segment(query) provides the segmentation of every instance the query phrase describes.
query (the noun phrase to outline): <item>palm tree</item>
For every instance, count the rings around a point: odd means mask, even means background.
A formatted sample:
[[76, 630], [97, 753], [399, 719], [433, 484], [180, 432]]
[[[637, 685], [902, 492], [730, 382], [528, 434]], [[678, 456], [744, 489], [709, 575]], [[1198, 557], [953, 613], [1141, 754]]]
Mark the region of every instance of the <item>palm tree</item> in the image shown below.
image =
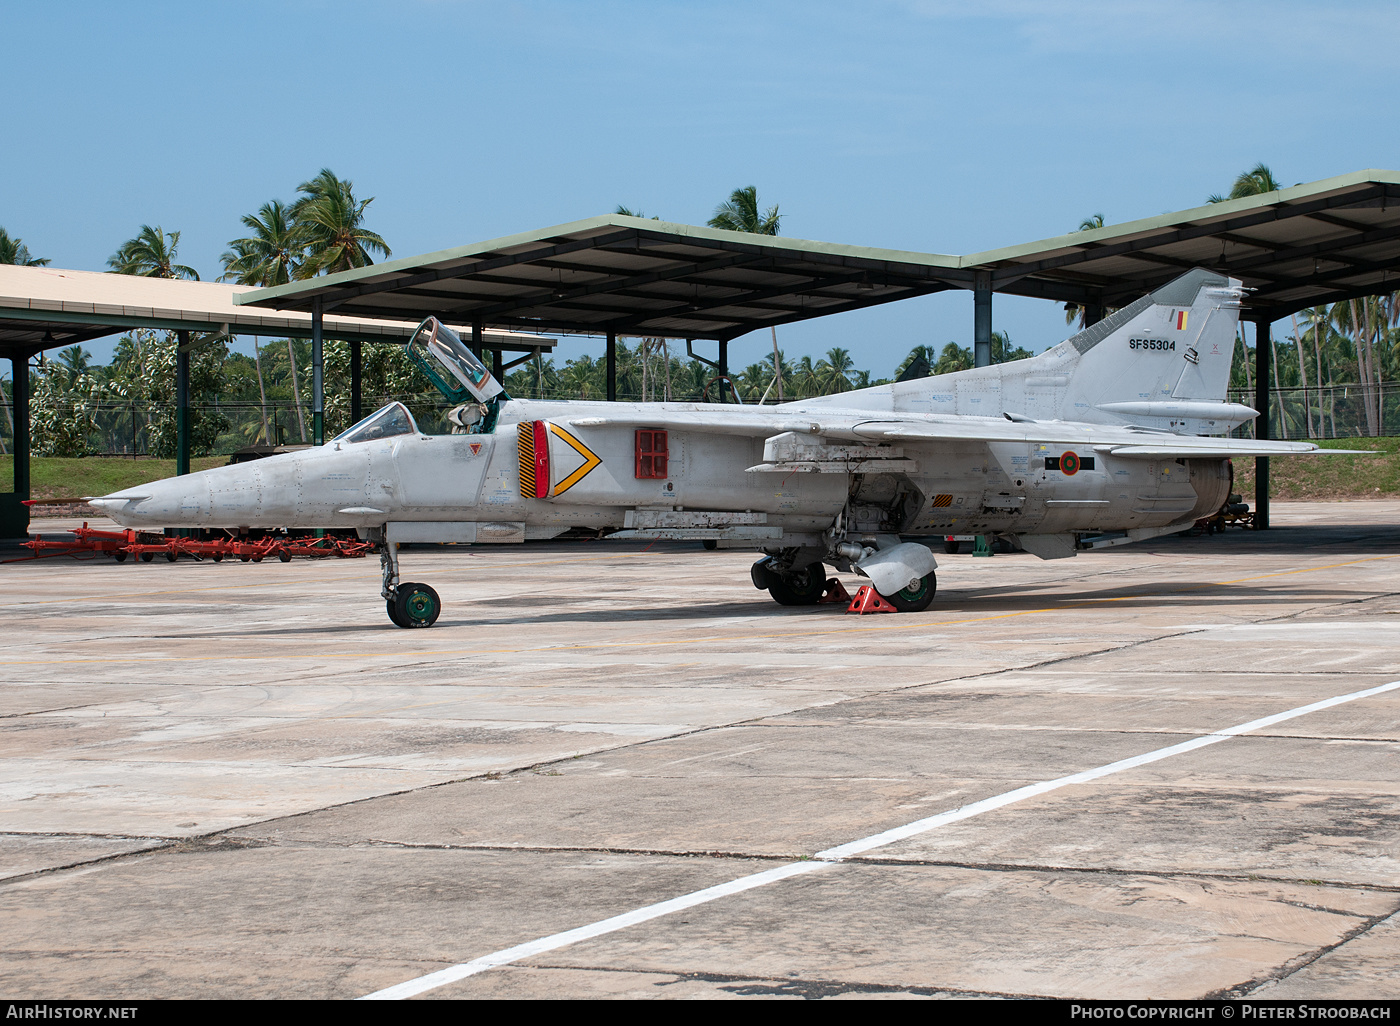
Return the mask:
[[1226, 200], [1258, 195], [1282, 189], [1281, 184], [1277, 182], [1268, 166], [1259, 161], [1253, 168], [1240, 174], [1236, 179], [1228, 196], [1213, 194], [1208, 198], [1207, 203], [1218, 203]]
[[856, 368], [848, 350], [841, 348], [833, 348], [828, 351], [825, 358], [818, 363], [816, 368], [820, 385], [823, 395], [850, 390], [850, 375], [855, 372]]
[[78, 379], [89, 372], [91, 353], [80, 345], [75, 345], [60, 351], [58, 362], [66, 375], [66, 387], [71, 388], [76, 386]]
[[176, 263], [180, 231], [165, 233], [162, 227], [143, 225], [136, 237], [125, 242], [107, 262], [115, 273], [138, 276], [157, 277], [171, 279], [200, 280], [197, 272], [191, 267]]
[[241, 221], [253, 234], [229, 242], [231, 249], [223, 254], [224, 272], [219, 280], [232, 280], [240, 284], [271, 287], [288, 283], [295, 277], [306, 247], [305, 228], [292, 219], [289, 209], [278, 199], [263, 205], [256, 215], [244, 215]]
[[718, 206], [707, 224], [711, 227], [734, 231], [775, 236], [779, 234], [780, 218], [777, 204], [764, 213], [760, 213], [755, 186], [735, 189], [728, 200]]
[[[244, 215], [241, 220], [252, 234], [229, 242], [230, 250], [223, 254], [224, 271], [220, 280], [233, 280], [240, 284], [270, 287], [286, 284], [297, 276], [307, 248], [305, 228], [293, 218], [289, 209], [277, 199], [263, 205], [256, 215]], [[294, 351], [289, 338], [287, 343], [300, 436], [305, 441], [305, 418], [302, 406]], [[271, 437], [259, 348], [255, 339], [254, 355], [262, 405], [262, 434], [271, 442]]]
[[[756, 186], [735, 189], [728, 200], [717, 207], [707, 225], [720, 229], [766, 235], [778, 236], [780, 227], [780, 214], [776, 204], [764, 213], [760, 213], [757, 197]], [[784, 384], [775, 326], [771, 327], [778, 402], [784, 401]]]
[[33, 258], [21, 239], [17, 238], [11, 238], [4, 228], [0, 226], [0, 264], [28, 266], [47, 266], [51, 261], [47, 258]]
[[386, 242], [377, 234], [363, 227], [364, 213], [374, 197], [359, 201], [354, 198], [352, 181], [339, 179], [326, 167], [314, 178], [298, 187], [303, 196], [292, 205], [290, 215], [304, 234], [308, 253], [295, 274], [304, 279], [323, 273], [333, 273], [373, 264], [371, 249], [387, 258], [392, 253]]
[[[1074, 324], [1077, 318], [1080, 328], [1085, 327], [1086, 309], [1078, 304], [1070, 302], [1065, 304], [1065, 316], [1066, 324]], [[1083, 232], [1103, 228], [1105, 224], [1104, 214], [1096, 213], [1083, 219], [1075, 232]]]

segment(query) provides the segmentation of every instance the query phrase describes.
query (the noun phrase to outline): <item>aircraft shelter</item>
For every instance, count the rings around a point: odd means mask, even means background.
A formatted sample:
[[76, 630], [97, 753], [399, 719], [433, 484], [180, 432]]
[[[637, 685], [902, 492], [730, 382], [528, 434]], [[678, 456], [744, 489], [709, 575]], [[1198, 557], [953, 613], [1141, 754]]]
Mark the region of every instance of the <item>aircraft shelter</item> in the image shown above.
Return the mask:
[[[1256, 324], [1256, 431], [1269, 438], [1269, 330], [1273, 321], [1309, 307], [1400, 290], [1400, 171], [1366, 170], [1255, 196], [964, 256], [919, 253], [755, 235], [612, 214], [266, 289], [92, 274], [83, 288], [95, 290], [98, 277], [121, 292], [141, 281], [180, 290], [133, 308], [79, 289], [59, 305], [0, 287], [0, 352], [19, 368], [36, 352], [138, 325], [189, 331], [297, 335], [313, 341], [313, 421], [319, 445], [323, 404], [320, 341], [324, 333], [356, 343], [406, 336], [428, 314], [469, 327], [472, 347], [493, 352], [498, 374], [506, 351], [536, 352], [541, 340], [516, 335], [498, 344], [502, 331], [606, 335], [608, 399], [616, 399], [616, 340], [619, 335], [684, 338], [691, 353], [728, 375], [728, 342], [753, 330], [953, 289], [973, 292], [973, 335], [977, 365], [990, 363], [993, 295], [998, 292], [1079, 304], [1089, 323], [1193, 267], [1203, 266], [1240, 278], [1252, 292], [1242, 316]], [[1268, 460], [1257, 460], [1256, 526], [1268, 527]], [[195, 285], [226, 290], [219, 301], [175, 301]], [[17, 455], [15, 507], [29, 488]], [[717, 342], [714, 360], [693, 352], [697, 340]], [[359, 344], [352, 346], [352, 382], [358, 381]], [[5, 269], [73, 276], [86, 273], [23, 268]]]
[[[234, 298], [252, 287], [213, 282], [197, 282], [41, 267], [0, 265], [0, 356], [12, 361], [14, 389], [15, 452], [13, 493], [0, 493], [0, 538], [22, 536], [27, 532], [28, 512], [22, 501], [29, 498], [29, 397], [28, 360], [37, 353], [140, 327], [176, 331], [181, 345], [177, 354], [177, 472], [186, 473], [189, 467], [188, 356], [191, 347], [211, 339], [240, 335], [310, 338], [319, 351], [320, 331], [350, 343], [352, 356], [351, 418], [360, 419], [360, 353], [363, 342], [406, 343], [417, 324], [347, 315], [328, 317], [315, 324], [311, 316], [297, 311], [273, 311], [235, 305]], [[493, 330], [482, 335], [481, 347], [492, 352], [497, 368], [503, 367], [504, 353], [525, 354], [504, 366], [513, 366], [555, 346], [555, 338]], [[319, 361], [313, 369], [315, 439], [321, 443], [322, 370]]]

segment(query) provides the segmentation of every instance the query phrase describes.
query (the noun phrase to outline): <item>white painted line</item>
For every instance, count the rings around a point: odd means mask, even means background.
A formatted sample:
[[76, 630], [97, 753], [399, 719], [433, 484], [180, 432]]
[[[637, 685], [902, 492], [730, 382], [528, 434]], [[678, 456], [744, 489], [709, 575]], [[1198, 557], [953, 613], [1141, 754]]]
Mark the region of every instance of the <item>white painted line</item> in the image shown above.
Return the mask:
[[651, 905], [585, 926], [528, 942], [366, 995], [362, 1000], [384, 1000], [408, 998], [501, 965], [613, 932], [675, 912], [791, 877], [832, 866], [832, 862], [807, 861], [788, 864]]
[[1254, 720], [1090, 770], [1037, 783], [819, 852], [812, 861], [794, 862], [680, 896], [578, 928], [530, 941], [366, 995], [362, 1000], [404, 999], [527, 957], [551, 951], [728, 896], [836, 865], [843, 859], [1066, 787], [1091, 781], [1225, 741], [1242, 734], [1356, 700], [1400, 689], [1400, 680], [1335, 697]]

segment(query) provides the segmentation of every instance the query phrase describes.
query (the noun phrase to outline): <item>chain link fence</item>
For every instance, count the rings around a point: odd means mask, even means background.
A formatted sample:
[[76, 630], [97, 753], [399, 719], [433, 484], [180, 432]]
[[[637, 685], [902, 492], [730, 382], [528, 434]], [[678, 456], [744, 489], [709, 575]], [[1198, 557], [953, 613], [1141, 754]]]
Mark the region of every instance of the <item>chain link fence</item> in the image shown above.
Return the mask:
[[[1276, 439], [1310, 439], [1389, 436], [1400, 435], [1400, 383], [1385, 382], [1377, 385], [1346, 384], [1313, 388], [1295, 387], [1269, 390], [1270, 435]], [[1245, 389], [1230, 389], [1229, 401], [1252, 407], [1256, 404], [1254, 391]], [[1238, 437], [1255, 437], [1255, 427], [1252, 423], [1241, 426], [1233, 433]]]

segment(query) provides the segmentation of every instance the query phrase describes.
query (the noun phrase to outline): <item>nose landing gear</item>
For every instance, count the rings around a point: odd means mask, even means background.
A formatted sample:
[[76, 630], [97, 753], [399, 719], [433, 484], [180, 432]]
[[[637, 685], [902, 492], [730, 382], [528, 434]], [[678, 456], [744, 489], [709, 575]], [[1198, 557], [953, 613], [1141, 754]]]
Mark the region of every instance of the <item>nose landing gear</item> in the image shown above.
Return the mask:
[[387, 611], [391, 621], [401, 628], [424, 628], [432, 626], [437, 620], [441, 610], [441, 601], [436, 591], [426, 584], [416, 583], [399, 584], [396, 594], [386, 600]]
[[383, 585], [381, 593], [386, 601], [386, 609], [389, 619], [397, 626], [403, 628], [430, 628], [437, 620], [441, 611], [441, 601], [437, 592], [428, 585], [420, 583], [403, 583], [399, 582], [398, 543], [386, 540], [381, 558]]

